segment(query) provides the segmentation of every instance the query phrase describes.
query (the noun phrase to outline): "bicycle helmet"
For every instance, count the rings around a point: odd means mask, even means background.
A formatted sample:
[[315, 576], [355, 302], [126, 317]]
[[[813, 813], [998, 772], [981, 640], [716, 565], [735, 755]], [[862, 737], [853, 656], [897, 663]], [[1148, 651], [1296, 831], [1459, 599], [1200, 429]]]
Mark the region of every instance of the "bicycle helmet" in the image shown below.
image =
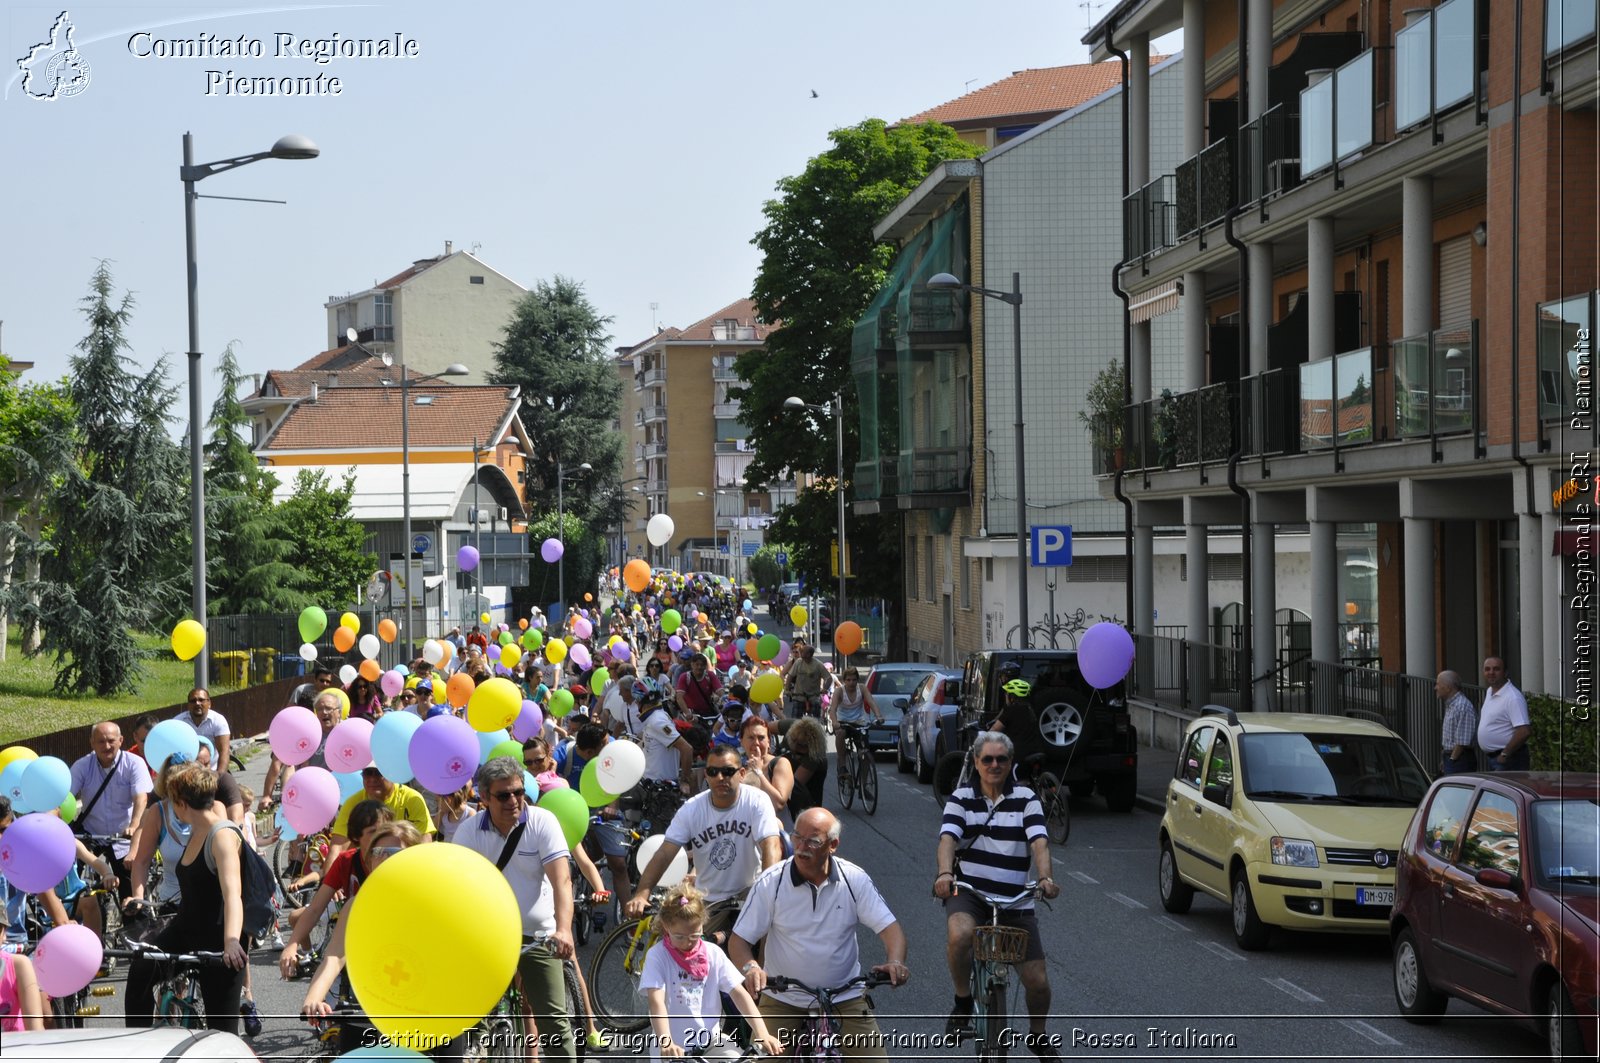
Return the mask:
[[1019, 678], [1010, 680], [1002, 686], [1002, 690], [1009, 694], [1018, 697], [1027, 697], [1031, 691], [1031, 685], [1025, 680]]
[[691, 661], [697, 657], [704, 657], [699, 653], [691, 648], [685, 647], [679, 654], [679, 659], [686, 663]]
[[998, 666], [997, 675], [1002, 681], [1020, 677], [1022, 669], [1020, 662], [1014, 659], [1010, 659], [1003, 662]]
[[644, 680], [636, 678], [631, 682], [631, 693], [635, 700], [641, 700], [648, 694], [651, 689], [651, 685]]

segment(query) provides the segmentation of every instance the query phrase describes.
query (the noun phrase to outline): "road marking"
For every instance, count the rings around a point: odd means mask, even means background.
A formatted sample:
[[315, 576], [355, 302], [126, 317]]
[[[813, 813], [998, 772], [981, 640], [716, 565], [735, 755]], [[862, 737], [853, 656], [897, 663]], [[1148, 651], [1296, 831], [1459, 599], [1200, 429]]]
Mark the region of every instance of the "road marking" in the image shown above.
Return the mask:
[[1073, 871], [1069, 873], [1071, 877], [1080, 882], [1089, 885], [1097, 885], [1099, 881], [1080, 871]]
[[1385, 1034], [1367, 1022], [1356, 1020], [1340, 1020], [1340, 1024], [1365, 1037], [1377, 1045], [1396, 1046], [1401, 1045], [1401, 1042]]
[[1300, 1001], [1308, 1003], [1321, 1003], [1323, 999], [1282, 978], [1262, 978], [1266, 983]]
[[1168, 916], [1160, 916], [1156, 920], [1159, 924], [1187, 933], [1192, 932], [1190, 928], [1182, 924]]
[[1146, 905], [1124, 894], [1117, 892], [1108, 892], [1106, 895], [1110, 898], [1130, 908], [1137, 909], [1147, 909]]
[[1204, 941], [1199, 944], [1204, 948], [1223, 958], [1233, 961], [1244, 961], [1245, 957], [1234, 950], [1212, 941]]

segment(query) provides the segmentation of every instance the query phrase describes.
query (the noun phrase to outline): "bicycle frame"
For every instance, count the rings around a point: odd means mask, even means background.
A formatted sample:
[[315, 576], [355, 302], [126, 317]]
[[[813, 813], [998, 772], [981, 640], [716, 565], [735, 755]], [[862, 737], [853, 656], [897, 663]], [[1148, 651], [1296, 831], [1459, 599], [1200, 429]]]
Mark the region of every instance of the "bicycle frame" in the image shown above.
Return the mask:
[[784, 976], [772, 976], [767, 979], [767, 988], [780, 991], [794, 990], [815, 998], [816, 1005], [797, 1032], [789, 1057], [797, 1061], [805, 1060], [814, 1063], [828, 1063], [845, 1058], [838, 1047], [843, 1025], [834, 1003], [835, 996], [859, 985], [867, 989], [888, 983], [890, 979], [880, 974], [857, 975], [842, 985], [830, 988], [813, 987]]
[[[976, 946], [976, 928], [971, 962], [969, 988], [974, 1004], [973, 1014], [975, 1038], [983, 1047], [980, 1051], [980, 1058], [993, 1058], [996, 1046], [1004, 1036], [1005, 1015], [997, 1016], [995, 1029], [991, 1030], [990, 1000], [1006, 1001], [1010, 995], [1011, 963], [979, 958]], [[1028, 882], [1021, 893], [1008, 898], [990, 895], [962, 879], [956, 879], [953, 884], [956, 890], [966, 889], [990, 907], [990, 921], [982, 926], [999, 927], [999, 913], [1003, 910], [1012, 910], [1038, 894], [1038, 882]]]

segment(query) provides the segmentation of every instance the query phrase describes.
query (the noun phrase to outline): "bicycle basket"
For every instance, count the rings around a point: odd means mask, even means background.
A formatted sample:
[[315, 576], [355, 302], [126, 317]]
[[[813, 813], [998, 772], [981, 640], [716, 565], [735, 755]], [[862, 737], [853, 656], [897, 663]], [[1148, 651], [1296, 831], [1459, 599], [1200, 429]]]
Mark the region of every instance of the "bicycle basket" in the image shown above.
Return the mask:
[[1019, 928], [981, 925], [975, 928], [973, 945], [975, 958], [988, 962], [1014, 964], [1023, 962], [1026, 956], [1029, 939], [1028, 931]]

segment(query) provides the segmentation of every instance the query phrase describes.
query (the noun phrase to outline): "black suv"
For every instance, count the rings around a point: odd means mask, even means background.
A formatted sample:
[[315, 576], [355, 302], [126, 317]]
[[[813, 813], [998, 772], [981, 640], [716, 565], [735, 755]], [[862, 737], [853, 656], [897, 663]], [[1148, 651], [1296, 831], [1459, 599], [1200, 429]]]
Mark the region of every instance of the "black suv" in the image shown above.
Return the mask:
[[1039, 734], [1021, 745], [1045, 749], [1047, 767], [1067, 784], [1073, 796], [1084, 797], [1098, 789], [1112, 811], [1125, 812], [1133, 808], [1136, 791], [1137, 735], [1128, 715], [1122, 682], [1106, 690], [1091, 689], [1078, 668], [1076, 651], [989, 649], [972, 654], [965, 664], [960, 719], [960, 749], [946, 749], [936, 767], [934, 786], [938, 794], [947, 794], [959, 775], [963, 755], [982, 724], [992, 721], [1001, 713], [1001, 668], [1013, 662], [1033, 689], [1027, 701], [1033, 706]]

